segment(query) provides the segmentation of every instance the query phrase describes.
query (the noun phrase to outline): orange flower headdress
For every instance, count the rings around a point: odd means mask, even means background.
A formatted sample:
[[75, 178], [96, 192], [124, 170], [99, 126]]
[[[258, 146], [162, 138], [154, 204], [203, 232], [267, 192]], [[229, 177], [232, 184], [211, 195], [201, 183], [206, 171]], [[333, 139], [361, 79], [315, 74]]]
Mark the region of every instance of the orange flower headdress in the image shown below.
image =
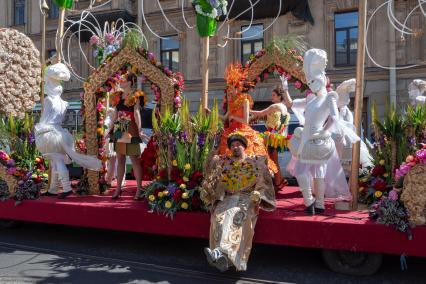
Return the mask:
[[246, 88], [244, 88], [244, 84], [248, 74], [248, 70], [242, 67], [243, 66], [239, 63], [231, 63], [226, 69], [225, 74], [225, 78], [228, 89], [231, 86], [236, 88], [240, 91], [242, 91]]

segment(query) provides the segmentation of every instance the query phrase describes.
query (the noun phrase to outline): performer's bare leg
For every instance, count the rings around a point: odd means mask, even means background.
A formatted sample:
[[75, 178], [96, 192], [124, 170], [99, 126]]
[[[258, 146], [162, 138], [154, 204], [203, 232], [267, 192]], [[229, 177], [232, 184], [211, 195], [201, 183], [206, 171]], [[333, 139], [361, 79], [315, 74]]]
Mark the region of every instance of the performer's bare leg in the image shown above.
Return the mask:
[[112, 197], [113, 199], [117, 199], [121, 194], [122, 190], [122, 181], [125, 174], [126, 162], [126, 155], [121, 154], [117, 153], [117, 187]]

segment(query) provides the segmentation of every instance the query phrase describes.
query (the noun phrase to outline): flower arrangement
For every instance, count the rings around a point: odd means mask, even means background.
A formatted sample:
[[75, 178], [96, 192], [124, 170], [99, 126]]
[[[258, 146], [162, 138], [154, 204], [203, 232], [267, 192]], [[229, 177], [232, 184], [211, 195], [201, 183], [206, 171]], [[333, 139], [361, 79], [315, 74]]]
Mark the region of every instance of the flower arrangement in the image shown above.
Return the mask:
[[[34, 124], [34, 120], [32, 116], [27, 113], [24, 119], [15, 119], [11, 116], [0, 119], [0, 129], [1, 137], [0, 145], [2, 149], [0, 152], [0, 165], [6, 169], [6, 174], [16, 179], [17, 183], [17, 188], [9, 189], [9, 191], [15, 191], [14, 198], [18, 204], [25, 199], [36, 199], [39, 197], [41, 188], [47, 183], [48, 177], [46, 170], [46, 165], [45, 161], [40, 155], [36, 148], [34, 136], [32, 131]], [[6, 192], [6, 187], [0, 187], [0, 196], [3, 200], [9, 197], [9, 192]]]
[[25, 35], [13, 29], [4, 28], [0, 30], [0, 74], [2, 74], [2, 80], [0, 80], [0, 112], [16, 117], [23, 118], [26, 112], [30, 111], [34, 108], [35, 102], [40, 100], [39, 94], [40, 90], [41, 74], [41, 66], [39, 58], [39, 52], [31, 40]]
[[417, 150], [414, 155], [408, 155], [406, 159], [395, 171], [395, 175], [396, 187], [401, 188], [402, 186], [405, 175], [415, 166], [418, 164], [426, 164], [426, 144], [421, 144], [421, 149]]
[[157, 118], [155, 113], [153, 113], [153, 123], [154, 137], [157, 147], [158, 167], [159, 171], [155, 181], [144, 188], [144, 194], [151, 209], [155, 211], [163, 213], [169, 216], [173, 216], [178, 210], [189, 210], [201, 208], [201, 202], [199, 196], [200, 185], [203, 177], [202, 173], [210, 152], [216, 143], [221, 128], [218, 113], [218, 108], [216, 103], [210, 114], [206, 115], [200, 107], [196, 116], [191, 116], [189, 112], [189, 103], [185, 100], [177, 113], [173, 114], [168, 110]]
[[212, 36], [215, 34], [217, 27], [217, 21], [219, 17], [224, 16], [228, 13], [227, 8], [228, 2], [225, 0], [190, 0], [195, 10], [197, 17], [196, 21], [197, 25], [197, 31], [201, 37]]
[[94, 50], [93, 55], [96, 59], [97, 64], [101, 64], [107, 57], [109, 55], [116, 51], [120, 48], [122, 40], [121, 33], [115, 32], [105, 32], [104, 34], [96, 35], [92, 35], [89, 41], [89, 43]]

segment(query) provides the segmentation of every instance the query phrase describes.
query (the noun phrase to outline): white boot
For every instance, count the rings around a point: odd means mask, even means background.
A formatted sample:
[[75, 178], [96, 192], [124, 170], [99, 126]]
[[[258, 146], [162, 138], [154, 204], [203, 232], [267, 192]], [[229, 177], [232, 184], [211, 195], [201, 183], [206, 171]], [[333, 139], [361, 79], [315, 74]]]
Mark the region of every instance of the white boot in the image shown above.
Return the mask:
[[67, 197], [69, 195], [73, 193], [72, 191], [70, 179], [69, 181], [69, 172], [59, 172], [58, 174], [59, 180], [62, 186], [63, 190], [64, 191], [60, 194], [58, 196], [59, 199], [63, 199]]
[[314, 179], [314, 184], [316, 191], [316, 200], [315, 207], [317, 211], [319, 211], [323, 212], [325, 208], [324, 200], [325, 190], [325, 184], [324, 179]]
[[54, 171], [53, 170], [50, 177], [50, 185], [48, 191], [48, 195], [56, 195], [58, 192], [58, 184], [59, 186], [58, 174]]

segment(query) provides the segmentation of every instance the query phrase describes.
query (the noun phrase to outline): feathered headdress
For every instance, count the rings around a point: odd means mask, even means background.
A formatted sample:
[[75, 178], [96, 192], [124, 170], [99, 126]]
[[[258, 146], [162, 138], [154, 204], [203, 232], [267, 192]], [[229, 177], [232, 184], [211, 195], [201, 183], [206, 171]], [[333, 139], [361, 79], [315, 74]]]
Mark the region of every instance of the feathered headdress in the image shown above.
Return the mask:
[[244, 85], [248, 74], [248, 70], [242, 67], [243, 66], [239, 63], [231, 63], [226, 69], [225, 74], [225, 78], [227, 86], [232, 86], [240, 90], [244, 90], [245, 86]]

